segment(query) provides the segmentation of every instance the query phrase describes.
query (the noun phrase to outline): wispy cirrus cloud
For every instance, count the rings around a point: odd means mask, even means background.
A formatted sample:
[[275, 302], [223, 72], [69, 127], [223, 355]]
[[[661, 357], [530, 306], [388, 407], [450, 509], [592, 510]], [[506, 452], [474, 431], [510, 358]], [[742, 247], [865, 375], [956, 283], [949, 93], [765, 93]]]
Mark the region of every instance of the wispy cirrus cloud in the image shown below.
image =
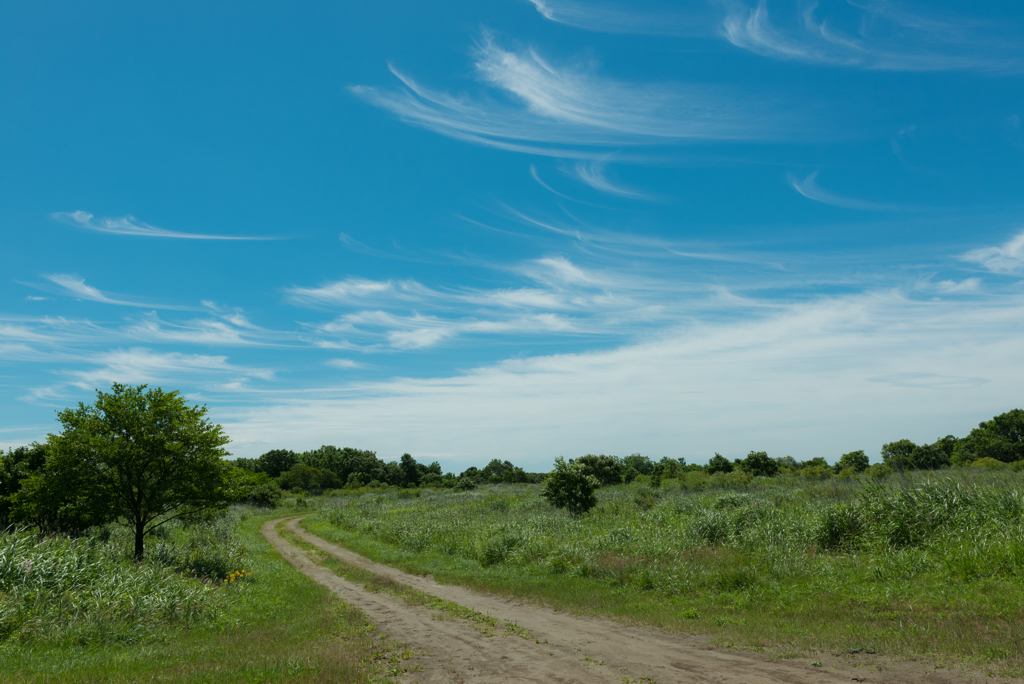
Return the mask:
[[1001, 245], [971, 250], [961, 256], [961, 260], [972, 263], [977, 263], [991, 272], [1003, 274], [1013, 274], [1024, 270], [1024, 231], [1022, 231]]
[[[558, 66], [544, 58], [534, 49], [511, 50], [501, 47], [490, 33], [484, 33], [474, 49], [476, 77], [502, 94], [501, 100], [484, 97], [455, 96], [430, 90], [390, 65], [390, 70], [405, 86], [394, 90], [355, 85], [349, 89], [365, 101], [390, 111], [405, 121], [451, 137], [493, 147], [570, 158], [598, 158], [603, 155], [580, 148], [675, 143], [691, 140], [761, 140], [781, 136], [783, 118], [775, 115], [764, 99], [745, 98], [720, 88], [694, 85], [638, 85], [601, 77], [591, 65]], [[548, 145], [574, 146], [569, 149], [554, 149]]]
[[157, 227], [138, 220], [134, 216], [96, 218], [90, 213], [82, 211], [58, 212], [51, 214], [52, 218], [63, 223], [84, 229], [111, 234], [163, 238], [211, 240], [274, 240], [279, 238], [270, 237], [234, 236], [203, 234], [180, 232]]
[[[778, 3], [773, 6], [783, 18], [782, 23], [771, 20], [768, 0], [759, 0], [755, 6], [744, 2], [733, 4], [722, 24], [722, 35], [734, 45], [763, 56], [816, 64], [896, 71], [975, 71], [1020, 73], [1024, 68], [1024, 43], [1020, 38], [1022, 27], [973, 20], [927, 11], [906, 10], [900, 3], [884, 0], [829, 3], [824, 8], [817, 3]], [[856, 16], [848, 16], [851, 6]]]
[[819, 171], [815, 171], [802, 180], [790, 175], [788, 179], [791, 186], [801, 195], [814, 201], [839, 207], [851, 209], [871, 211], [900, 211], [901, 207], [891, 204], [879, 203], [842, 196], [823, 189], [815, 182]]
[[606, 160], [578, 161], [574, 167], [574, 175], [586, 184], [599, 191], [624, 197], [639, 198], [646, 198], [645, 194], [612, 183], [605, 174]]
[[91, 389], [117, 382], [131, 384], [154, 383], [170, 381], [179, 382], [186, 378], [194, 382], [198, 379], [204, 384], [215, 387], [222, 383], [243, 381], [255, 378], [270, 380], [274, 375], [273, 370], [232, 365], [226, 356], [195, 354], [185, 354], [178, 352], [159, 352], [146, 348], [132, 348], [127, 350], [120, 349], [89, 355], [88, 362], [99, 367], [87, 370], [69, 370], [62, 373], [72, 379], [69, 384], [84, 389]]
[[579, 2], [575, 0], [528, 0], [542, 16], [551, 21], [586, 30], [611, 33], [656, 35], [680, 37], [707, 35], [715, 17], [711, 3], [691, 3], [686, 14], [677, 11], [643, 12], [630, 5], [605, 2]]
[[63, 294], [72, 296], [79, 299], [114, 305], [155, 309], [186, 310], [195, 310], [195, 307], [191, 307], [130, 300], [108, 295], [97, 288], [87, 284], [82, 277], [74, 274], [43, 274], [44, 278], [60, 288]]

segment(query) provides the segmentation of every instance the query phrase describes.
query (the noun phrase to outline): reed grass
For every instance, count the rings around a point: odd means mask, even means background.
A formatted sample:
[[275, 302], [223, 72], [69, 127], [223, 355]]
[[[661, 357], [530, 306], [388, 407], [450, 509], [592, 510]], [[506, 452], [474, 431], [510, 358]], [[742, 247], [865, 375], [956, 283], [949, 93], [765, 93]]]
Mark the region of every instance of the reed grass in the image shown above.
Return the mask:
[[572, 517], [541, 500], [537, 486], [495, 486], [464, 493], [423, 491], [419, 496], [380, 493], [330, 499], [303, 523], [310, 531], [407, 570], [434, 574], [438, 579], [511, 595], [527, 596], [559, 608], [605, 615], [679, 631], [708, 633], [721, 644], [786, 653], [875, 651], [902, 657], [927, 658], [938, 664], [981, 666], [1002, 674], [1024, 674], [1024, 646], [1015, 626], [1024, 623], [1024, 475], [1012, 473], [993, 474], [967, 469], [914, 474], [881, 482], [864, 479], [755, 478], [746, 482], [670, 481], [657, 490], [645, 485], [624, 485], [600, 489], [597, 508], [585, 516]]

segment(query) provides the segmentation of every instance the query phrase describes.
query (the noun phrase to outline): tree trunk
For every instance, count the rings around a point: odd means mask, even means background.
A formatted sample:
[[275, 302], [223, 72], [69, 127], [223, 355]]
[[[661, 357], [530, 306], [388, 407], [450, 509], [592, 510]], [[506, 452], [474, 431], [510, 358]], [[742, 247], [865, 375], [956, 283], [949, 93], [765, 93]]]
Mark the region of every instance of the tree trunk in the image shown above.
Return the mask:
[[144, 553], [144, 538], [145, 524], [141, 522], [136, 522], [135, 539], [135, 561], [142, 561]]

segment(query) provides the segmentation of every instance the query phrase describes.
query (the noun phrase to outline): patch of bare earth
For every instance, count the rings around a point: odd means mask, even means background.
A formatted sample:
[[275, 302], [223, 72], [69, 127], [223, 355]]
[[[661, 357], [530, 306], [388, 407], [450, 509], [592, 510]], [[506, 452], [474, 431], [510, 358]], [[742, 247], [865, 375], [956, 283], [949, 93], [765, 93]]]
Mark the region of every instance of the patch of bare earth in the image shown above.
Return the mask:
[[816, 684], [857, 681], [884, 684], [948, 684], [985, 681], [1024, 684], [1024, 680], [951, 670], [937, 670], [922, 663], [890, 660], [869, 654], [817, 657], [818, 664], [774, 659], [758, 652], [712, 650], [703, 637], [676, 634], [617, 623], [607, 619], [582, 617], [455, 586], [439, 584], [429, 577], [412, 575], [372, 561], [303, 530], [295, 518], [286, 527], [303, 540], [339, 560], [522, 628], [518, 631], [482, 630], [463, 620], [454, 620], [431, 608], [411, 605], [400, 598], [384, 592], [372, 592], [318, 565], [274, 530], [277, 521], [266, 522], [261, 530], [273, 546], [293, 565], [338, 595], [344, 601], [359, 608], [389, 636], [417, 651], [406, 681], [432, 683], [562, 682], [566, 683], [643, 682], [666, 684], [673, 682], [729, 684]]

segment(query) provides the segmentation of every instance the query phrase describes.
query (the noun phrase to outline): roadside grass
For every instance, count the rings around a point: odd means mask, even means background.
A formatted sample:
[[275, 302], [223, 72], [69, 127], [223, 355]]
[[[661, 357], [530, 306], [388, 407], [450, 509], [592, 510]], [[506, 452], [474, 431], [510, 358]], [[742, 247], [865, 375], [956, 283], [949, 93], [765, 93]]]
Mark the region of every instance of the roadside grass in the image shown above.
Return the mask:
[[293, 545], [305, 551], [313, 561], [352, 582], [363, 585], [368, 591], [375, 592], [383, 591], [400, 598], [411, 606], [424, 607], [440, 612], [445, 618], [455, 620], [464, 620], [488, 637], [514, 634], [525, 639], [535, 638], [526, 630], [513, 622], [502, 622], [494, 617], [418, 590], [398, 582], [387, 576], [372, 572], [345, 562], [319, 549], [296, 535], [281, 522], [276, 527], [277, 531]]
[[600, 489], [598, 505], [590, 514], [574, 519], [541, 500], [538, 486], [494, 486], [471, 492], [380, 493], [330, 499], [301, 523], [308, 531], [383, 563], [483, 591], [535, 600], [556, 609], [615, 618], [684, 633], [707, 634], [717, 646], [766, 651], [778, 657], [800, 657], [817, 652], [840, 654], [872, 653], [928, 661], [936, 667], [964, 666], [999, 675], [1024, 675], [1024, 581], [1024, 475], [1004, 473], [994, 476], [973, 470], [915, 474], [882, 484], [865, 480], [758, 479], [734, 486], [690, 488], [687, 482], [668, 482], [659, 489], [633, 484]]
[[277, 511], [272, 515], [243, 515], [234, 527], [234, 541], [243, 548], [244, 568], [235, 568], [235, 581], [211, 583], [193, 579], [189, 581], [221, 594], [216, 619], [190, 625], [170, 624], [152, 628], [137, 642], [123, 639], [51, 642], [42, 638], [10, 639], [0, 644], [0, 668], [4, 682], [192, 682], [204, 683], [253, 682], [370, 682], [391, 680], [387, 670], [389, 651], [394, 649], [359, 610], [349, 607], [287, 563], [264, 540], [259, 530], [261, 523], [288, 513]]

